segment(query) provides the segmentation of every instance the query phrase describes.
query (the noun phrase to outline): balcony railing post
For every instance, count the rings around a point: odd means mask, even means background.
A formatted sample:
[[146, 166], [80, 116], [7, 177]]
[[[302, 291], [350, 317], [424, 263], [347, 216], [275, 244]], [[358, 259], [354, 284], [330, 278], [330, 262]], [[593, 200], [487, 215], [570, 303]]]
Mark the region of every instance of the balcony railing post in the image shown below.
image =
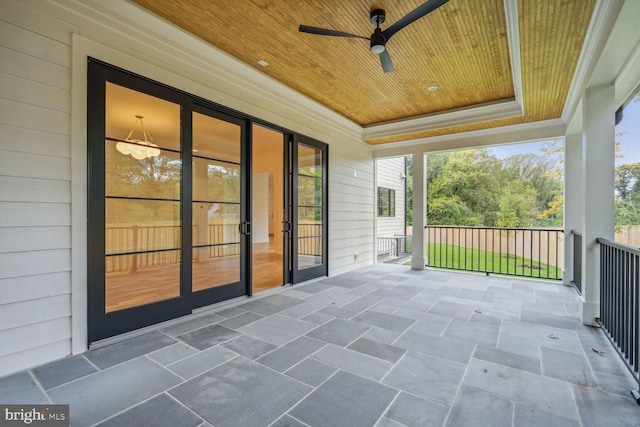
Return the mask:
[[640, 404], [640, 377], [639, 372], [640, 332], [639, 325], [640, 297], [640, 249], [621, 244], [604, 239], [597, 239], [600, 249], [600, 316], [597, 321], [635, 379], [638, 383], [638, 389], [632, 389], [631, 393], [638, 404]]

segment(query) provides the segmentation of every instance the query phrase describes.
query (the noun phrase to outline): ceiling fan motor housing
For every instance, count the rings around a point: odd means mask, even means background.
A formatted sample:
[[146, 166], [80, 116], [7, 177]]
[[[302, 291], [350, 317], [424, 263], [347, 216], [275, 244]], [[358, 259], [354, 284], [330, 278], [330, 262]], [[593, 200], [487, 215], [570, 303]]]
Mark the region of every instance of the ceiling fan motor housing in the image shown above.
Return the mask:
[[382, 9], [376, 9], [370, 12], [370, 20], [371, 24], [378, 26], [380, 24], [384, 23], [386, 19], [386, 15], [384, 10]]

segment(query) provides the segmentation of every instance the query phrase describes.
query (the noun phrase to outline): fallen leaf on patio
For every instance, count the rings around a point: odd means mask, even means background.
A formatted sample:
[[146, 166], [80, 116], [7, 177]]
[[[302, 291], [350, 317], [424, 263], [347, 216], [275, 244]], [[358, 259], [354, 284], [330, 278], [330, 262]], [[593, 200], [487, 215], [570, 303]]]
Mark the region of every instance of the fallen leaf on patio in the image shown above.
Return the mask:
[[482, 311], [478, 309], [474, 309], [474, 312], [477, 313], [482, 313]]
[[489, 371], [487, 369], [483, 369], [483, 372], [486, 373]]
[[602, 350], [598, 348], [592, 348], [592, 351], [600, 355], [602, 355], [606, 353]]
[[550, 333], [548, 336], [549, 338], [554, 339], [558, 339], [558, 336], [554, 335], [556, 334]]

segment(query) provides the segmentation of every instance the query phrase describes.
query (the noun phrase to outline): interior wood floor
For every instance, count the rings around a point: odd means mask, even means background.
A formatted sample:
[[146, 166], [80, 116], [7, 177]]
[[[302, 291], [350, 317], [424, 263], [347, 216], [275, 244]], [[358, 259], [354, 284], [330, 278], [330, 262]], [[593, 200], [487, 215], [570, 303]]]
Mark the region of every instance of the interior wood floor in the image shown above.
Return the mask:
[[[107, 273], [105, 281], [106, 293], [106, 313], [143, 305], [168, 299], [178, 297], [180, 293], [179, 287], [180, 279], [180, 263], [143, 268], [135, 271]], [[197, 291], [212, 288], [240, 281], [240, 256], [227, 256], [218, 258], [212, 258], [205, 261], [194, 260], [192, 274], [192, 290]], [[283, 254], [274, 252], [272, 242], [253, 245], [252, 288], [254, 293], [282, 285], [284, 281]]]

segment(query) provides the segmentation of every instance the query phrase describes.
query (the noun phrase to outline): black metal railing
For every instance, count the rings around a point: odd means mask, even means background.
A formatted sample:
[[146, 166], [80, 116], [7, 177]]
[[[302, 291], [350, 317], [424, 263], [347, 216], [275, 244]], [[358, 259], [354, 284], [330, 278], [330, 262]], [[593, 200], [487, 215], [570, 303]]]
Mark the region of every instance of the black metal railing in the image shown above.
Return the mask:
[[425, 227], [427, 266], [439, 268], [518, 276], [558, 280], [562, 279], [563, 255], [563, 229], [527, 229], [448, 226], [429, 226]]
[[[640, 338], [640, 249], [604, 239], [597, 239], [600, 249], [600, 316], [597, 321], [640, 386], [639, 364]], [[636, 402], [640, 404], [640, 390], [631, 390]]]
[[582, 234], [576, 231], [572, 231], [573, 241], [573, 261], [572, 265], [573, 271], [573, 277], [571, 281], [572, 284], [576, 289], [579, 294], [582, 294]]
[[[139, 268], [143, 268], [180, 263], [181, 225], [131, 225], [129, 226], [110, 226], [105, 229], [105, 240], [107, 253], [114, 255], [121, 253], [131, 253], [131, 256], [108, 256], [106, 260], [106, 272], [134, 271]], [[240, 236], [238, 224], [207, 224], [207, 241], [210, 246], [204, 248], [211, 259], [225, 256], [236, 255], [240, 254]], [[198, 226], [193, 224], [193, 234], [198, 235]]]
[[412, 235], [394, 234], [394, 237], [377, 237], [377, 254], [378, 258], [396, 258], [412, 253]]
[[298, 254], [303, 255], [318, 256], [322, 256], [323, 238], [323, 223], [298, 223]]

